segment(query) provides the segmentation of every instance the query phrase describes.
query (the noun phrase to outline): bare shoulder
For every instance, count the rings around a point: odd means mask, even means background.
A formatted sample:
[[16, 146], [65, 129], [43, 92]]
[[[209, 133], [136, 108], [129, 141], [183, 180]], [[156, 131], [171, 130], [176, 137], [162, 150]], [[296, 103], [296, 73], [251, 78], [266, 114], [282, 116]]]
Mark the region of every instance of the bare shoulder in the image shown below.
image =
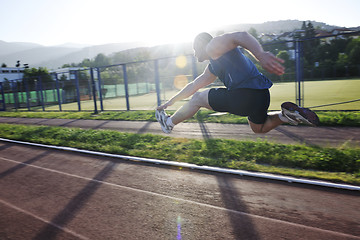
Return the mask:
[[242, 32], [236, 32], [232, 33], [227, 33], [213, 38], [207, 46], [206, 50], [208, 55], [213, 59], [216, 59], [220, 57], [227, 52], [237, 47], [236, 40], [238, 36]]

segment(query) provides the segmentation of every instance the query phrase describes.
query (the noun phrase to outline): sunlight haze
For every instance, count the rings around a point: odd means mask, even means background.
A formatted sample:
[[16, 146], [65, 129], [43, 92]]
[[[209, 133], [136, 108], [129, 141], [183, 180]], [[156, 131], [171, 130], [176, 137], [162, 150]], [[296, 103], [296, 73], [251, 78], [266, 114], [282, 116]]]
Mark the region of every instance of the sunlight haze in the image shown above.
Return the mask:
[[292, 19], [301, 21], [312, 20], [342, 27], [354, 27], [360, 25], [360, 21], [356, 21], [358, 17], [357, 11], [360, 7], [360, 1], [354, 0], [333, 1], [314, 0], [294, 1], [277, 0], [271, 1], [238, 1], [225, 0], [221, 1], [185, 0], [180, 1], [158, 0], [131, 0], [126, 1], [110, 0], [97, 1], [93, 0], [66, 0], [58, 1], [36, 0], [31, 1], [23, 0], [15, 0], [9, 1], [1, 0], [0, 19], [2, 26], [0, 34], [0, 40], [11, 42], [31, 42], [46, 45], [57, 45], [65, 43], [100, 44], [126, 42], [144, 42], [150, 45], [169, 43], [191, 42], [194, 36], [199, 32], [210, 31], [225, 25], [252, 23]]

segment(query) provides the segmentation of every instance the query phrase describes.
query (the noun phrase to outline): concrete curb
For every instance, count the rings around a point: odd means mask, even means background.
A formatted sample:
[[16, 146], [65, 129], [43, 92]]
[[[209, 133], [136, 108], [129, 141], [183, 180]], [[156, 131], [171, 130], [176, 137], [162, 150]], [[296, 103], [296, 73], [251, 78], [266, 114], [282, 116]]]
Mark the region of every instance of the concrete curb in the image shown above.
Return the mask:
[[163, 160], [129, 156], [105, 153], [74, 148], [48, 145], [26, 142], [8, 139], [0, 138], [0, 141], [39, 147], [81, 153], [99, 156], [115, 158], [148, 163], [179, 167], [212, 172], [222, 173], [253, 177], [265, 179], [276, 180], [281, 181], [319, 186], [347, 190], [360, 191], [360, 187], [352, 185], [344, 184], [339, 184], [322, 181], [310, 180], [278, 175], [272, 174], [252, 172], [241, 170], [227, 169], [223, 168], [206, 166], [202, 166], [194, 164], [185, 163], [173, 161], [167, 161]]

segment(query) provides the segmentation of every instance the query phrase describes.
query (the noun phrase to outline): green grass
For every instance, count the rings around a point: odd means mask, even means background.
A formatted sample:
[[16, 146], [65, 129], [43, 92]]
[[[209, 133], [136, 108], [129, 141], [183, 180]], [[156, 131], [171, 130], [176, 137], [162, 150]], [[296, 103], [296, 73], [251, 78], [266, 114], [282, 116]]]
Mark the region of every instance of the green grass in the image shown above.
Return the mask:
[[[140, 110], [138, 111], [111, 111], [101, 112], [97, 114], [93, 114], [92, 112], [36, 112], [21, 111], [11, 112], [0, 112], [0, 117], [14, 117], [37, 118], [49, 118], [53, 119], [57, 118], [68, 119], [83, 119], [106, 120], [142, 121], [156, 121], [154, 114], [154, 110]], [[352, 111], [348, 112], [344, 111], [331, 111], [327, 112], [317, 112], [320, 119], [320, 124], [323, 126], [360, 126], [360, 111]], [[189, 122], [198, 122], [234, 124], [247, 124], [247, 118], [231, 114], [217, 115], [213, 115], [214, 111], [205, 110], [201, 110], [192, 118], [186, 121]], [[175, 111], [166, 111], [171, 114]]]
[[[303, 85], [304, 89], [304, 107], [310, 107], [331, 104], [355, 100], [360, 98], [359, 91], [360, 93], [360, 79], [350, 79], [346, 80], [337, 80], [315, 81], [305, 81]], [[270, 87], [271, 99], [270, 109], [279, 109], [282, 102], [289, 101], [296, 102], [295, 98], [296, 84], [293, 82], [286, 83], [275, 83], [271, 89]], [[344, 104], [327, 106], [323, 107], [315, 108], [315, 110], [360, 110], [360, 101], [353, 102]]]
[[218, 139], [204, 140], [171, 138], [158, 135], [122, 133], [109, 130], [88, 130], [73, 128], [68, 128], [41, 126], [28, 126], [22, 125], [0, 124], [0, 137], [31, 142], [72, 147], [110, 153], [185, 162], [204, 165], [281, 174], [302, 177], [327, 180], [335, 182], [341, 182], [360, 185], [360, 149], [344, 148], [337, 149], [333, 148], [312, 147], [303, 145], [293, 145], [277, 144], [264, 141], [242, 141]]

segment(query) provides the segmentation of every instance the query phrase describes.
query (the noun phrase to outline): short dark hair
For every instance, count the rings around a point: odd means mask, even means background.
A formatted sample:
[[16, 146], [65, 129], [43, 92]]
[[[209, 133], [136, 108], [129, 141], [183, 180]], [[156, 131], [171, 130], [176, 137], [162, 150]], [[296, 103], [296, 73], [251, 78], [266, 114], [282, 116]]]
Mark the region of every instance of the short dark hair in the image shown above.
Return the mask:
[[210, 34], [206, 32], [203, 32], [199, 34], [195, 37], [194, 42], [194, 44], [200, 44], [204, 46], [206, 46], [213, 38]]

